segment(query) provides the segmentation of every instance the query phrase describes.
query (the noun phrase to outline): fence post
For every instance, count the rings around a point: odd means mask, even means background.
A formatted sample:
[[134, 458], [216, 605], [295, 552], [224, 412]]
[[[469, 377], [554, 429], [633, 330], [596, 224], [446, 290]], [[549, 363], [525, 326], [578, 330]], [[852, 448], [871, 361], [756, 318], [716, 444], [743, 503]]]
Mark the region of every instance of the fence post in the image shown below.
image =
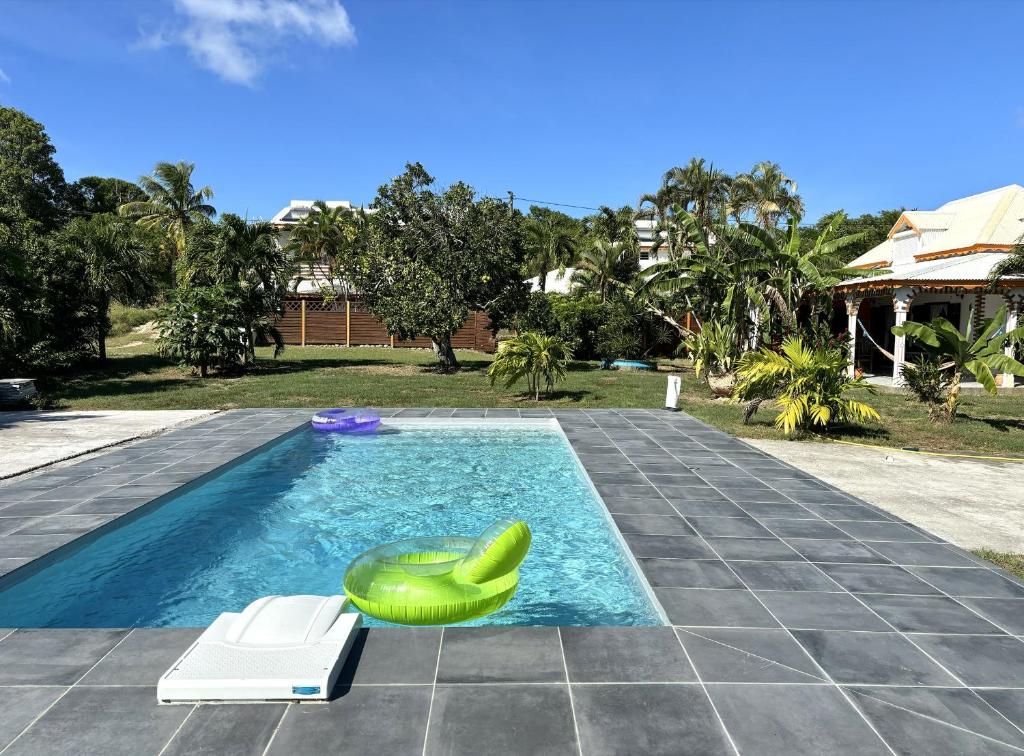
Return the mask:
[[300, 345], [305, 347], [306, 337], [306, 300], [302, 298], [301, 302], [300, 325]]
[[351, 320], [350, 313], [350, 301], [346, 299], [345, 306], [345, 332], [346, 346], [351, 346], [350, 331]]
[[395, 344], [395, 339], [394, 334], [390, 335], [390, 344], [391, 348], [394, 348]]

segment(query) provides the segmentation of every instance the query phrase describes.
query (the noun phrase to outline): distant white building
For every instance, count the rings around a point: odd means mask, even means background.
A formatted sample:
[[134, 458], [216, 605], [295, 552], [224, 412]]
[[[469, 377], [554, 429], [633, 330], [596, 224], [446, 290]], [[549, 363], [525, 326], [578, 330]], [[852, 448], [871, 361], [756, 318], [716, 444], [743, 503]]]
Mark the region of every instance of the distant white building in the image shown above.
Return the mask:
[[[291, 200], [289, 204], [276, 213], [269, 222], [279, 229], [278, 242], [282, 248], [287, 245], [291, 234], [291, 228], [309, 216], [315, 202], [314, 200]], [[291, 288], [296, 294], [313, 294], [321, 292], [326, 288], [341, 288], [341, 280], [327, 280], [319, 271], [311, 269], [309, 265], [303, 267], [293, 281]], [[346, 200], [329, 200], [324, 202], [329, 209], [342, 208], [355, 211], [359, 208]]]

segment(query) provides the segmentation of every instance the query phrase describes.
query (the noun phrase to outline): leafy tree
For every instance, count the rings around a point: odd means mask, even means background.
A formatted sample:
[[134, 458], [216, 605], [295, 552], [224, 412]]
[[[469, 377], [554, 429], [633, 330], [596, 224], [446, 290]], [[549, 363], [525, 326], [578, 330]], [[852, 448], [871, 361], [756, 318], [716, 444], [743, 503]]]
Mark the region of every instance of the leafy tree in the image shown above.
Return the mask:
[[565, 377], [572, 354], [571, 349], [563, 340], [556, 336], [547, 336], [533, 332], [527, 332], [515, 337], [501, 342], [494, 360], [488, 370], [488, 374], [492, 387], [496, 381], [501, 380], [507, 389], [523, 378], [527, 379], [529, 391], [539, 402], [542, 382], [546, 391], [550, 392], [556, 383]]
[[161, 311], [159, 330], [162, 350], [198, 372], [204, 378], [208, 376], [211, 367], [230, 372], [239, 366], [244, 351], [241, 335], [245, 326], [240, 316], [241, 304], [232, 288], [221, 285], [208, 286], [184, 286], [176, 290], [168, 303]]
[[1016, 343], [1024, 339], [1024, 325], [1005, 333], [1007, 309], [1004, 305], [993, 318], [986, 319], [977, 338], [973, 336], [973, 318], [970, 318], [966, 334], [961, 333], [958, 328], [941, 316], [928, 323], [905, 322], [902, 326], [893, 326], [892, 331], [895, 336], [908, 336], [917, 341], [932, 358], [942, 362], [944, 369], [952, 369], [952, 378], [947, 389], [945, 418], [949, 423], [954, 420], [957, 413], [961, 383], [964, 373], [971, 373], [989, 394], [997, 394], [994, 374], [1007, 373], [1024, 377], [1024, 364], [1003, 353], [1006, 345]]
[[68, 188], [62, 170], [54, 158], [55, 150], [41, 124], [15, 108], [0, 107], [0, 204], [6, 207], [8, 213], [16, 213], [38, 225], [37, 232], [44, 233], [56, 229], [66, 217]]
[[268, 222], [249, 222], [234, 214], [227, 213], [222, 216], [217, 224], [201, 223], [192, 234], [184, 256], [178, 262], [178, 277], [184, 287], [197, 285], [222, 287], [238, 305], [238, 311], [231, 317], [240, 321], [244, 334], [243, 366], [254, 361], [256, 341], [272, 341], [275, 345], [275, 358], [284, 348], [283, 337], [274, 325], [275, 318], [281, 314], [282, 303], [294, 268], [286, 253], [276, 242], [277, 230]]
[[95, 176], [88, 176], [80, 179], [70, 186], [70, 200], [73, 214], [86, 215], [105, 213], [117, 213], [121, 205], [133, 202], [144, 202], [149, 198], [137, 184], [117, 178], [110, 178]]
[[184, 254], [189, 229], [197, 222], [211, 218], [216, 212], [215, 208], [207, 202], [213, 195], [213, 191], [208, 185], [197, 189], [192, 184], [192, 174], [195, 167], [194, 163], [180, 161], [176, 163], [157, 162], [152, 175], [140, 177], [138, 184], [149, 198], [142, 201], [131, 201], [119, 207], [122, 215], [136, 220], [143, 228], [160, 229], [170, 244], [170, 255], [172, 260]]
[[368, 309], [381, 319], [389, 332], [408, 339], [421, 334], [430, 338], [442, 372], [458, 370], [458, 363], [451, 345], [452, 335], [465, 323], [473, 309], [487, 310], [496, 328], [507, 321], [524, 302], [529, 289], [522, 279], [524, 256], [521, 225], [522, 216], [511, 212], [506, 204], [490, 198], [476, 199], [473, 189], [460, 181], [441, 193], [430, 190], [433, 179], [419, 163], [406, 165], [406, 172], [379, 188], [369, 220], [369, 239], [352, 270], [353, 281]]
[[749, 173], [740, 174], [732, 181], [731, 202], [735, 215], [740, 216], [747, 212], [752, 213], [757, 224], [766, 229], [777, 227], [779, 221], [785, 218], [798, 218], [803, 215], [803, 201], [797, 193], [797, 183], [783, 172], [778, 164], [770, 161], [763, 161], [756, 164]]
[[774, 423], [787, 434], [797, 430], [826, 429], [836, 424], [881, 419], [871, 406], [846, 396], [852, 391], [864, 389], [873, 394], [874, 389], [862, 379], [849, 378], [846, 373], [847, 362], [842, 353], [807, 347], [798, 336], [784, 340], [779, 352], [766, 348], [748, 352], [740, 359], [737, 375], [739, 379], [734, 392], [736, 399], [750, 402], [745, 420], [749, 419], [761, 401], [774, 400], [782, 408]]
[[707, 164], [704, 159], [695, 157], [685, 166], [672, 168], [663, 176], [663, 187], [666, 191], [666, 198], [671, 198], [671, 204], [675, 204], [694, 215], [703, 226], [708, 226], [716, 220], [724, 220], [728, 209], [728, 201], [734, 180], [725, 173]]
[[890, 230], [903, 212], [903, 208], [879, 211], [873, 214], [866, 213], [856, 217], [849, 217], [841, 210], [833, 211], [822, 216], [814, 225], [801, 227], [800, 234], [802, 249], [806, 250], [815, 244], [818, 236], [829, 231], [836, 237], [858, 235], [858, 241], [843, 248], [840, 253], [841, 262], [848, 263], [879, 244], [886, 239]]
[[123, 302], [146, 301], [151, 288], [151, 282], [146, 273], [148, 251], [133, 224], [106, 212], [85, 218], [75, 219], [64, 228], [61, 234], [61, 242], [67, 251], [81, 260], [85, 274], [84, 285], [95, 322], [95, 334], [100, 360], [106, 360], [106, 341], [110, 328], [109, 310], [112, 300], [116, 298]]

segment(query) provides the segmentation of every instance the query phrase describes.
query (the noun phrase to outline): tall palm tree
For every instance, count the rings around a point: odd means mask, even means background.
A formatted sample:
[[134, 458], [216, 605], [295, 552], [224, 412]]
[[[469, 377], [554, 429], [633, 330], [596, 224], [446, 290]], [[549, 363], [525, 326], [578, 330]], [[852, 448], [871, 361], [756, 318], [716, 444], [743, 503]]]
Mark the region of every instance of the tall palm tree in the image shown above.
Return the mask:
[[994, 289], [1000, 278], [1007, 276], [1024, 276], [1024, 236], [1022, 236], [1006, 258], [1002, 260], [993, 267], [989, 275], [989, 288]]
[[667, 190], [673, 201], [694, 214], [704, 227], [710, 226], [713, 220], [724, 215], [732, 180], [728, 175], [710, 165], [702, 158], [692, 158], [685, 167], [672, 167], [663, 177], [663, 185]]
[[528, 257], [528, 273], [539, 276], [539, 291], [545, 291], [546, 275], [551, 270], [558, 269], [560, 273], [564, 274], [566, 267], [572, 264], [576, 255], [576, 237], [570, 230], [556, 223], [550, 218], [528, 219], [525, 244]]
[[85, 218], [76, 218], [62, 231], [62, 239], [67, 249], [82, 260], [85, 272], [85, 285], [95, 313], [98, 351], [100, 360], [106, 360], [106, 339], [110, 329], [109, 310], [112, 299], [130, 300], [142, 298], [151, 285], [147, 272], [149, 250], [133, 225], [111, 214], [98, 214]]
[[172, 260], [184, 254], [189, 229], [198, 221], [210, 219], [216, 212], [215, 208], [207, 202], [213, 195], [213, 191], [208, 185], [197, 189], [193, 185], [191, 177], [195, 167], [194, 163], [180, 161], [176, 163], [158, 162], [151, 175], [140, 177], [138, 184], [149, 198], [144, 201], [129, 202], [119, 207], [120, 214], [136, 220], [141, 227], [152, 229], [159, 229], [165, 234], [171, 246]]
[[734, 179], [730, 198], [734, 214], [738, 217], [748, 212], [752, 213], [756, 222], [764, 229], [777, 227], [780, 220], [784, 218], [800, 217], [803, 213], [803, 201], [797, 193], [797, 184], [783, 172], [778, 164], [770, 161], [763, 161], [756, 164], [749, 173], [741, 174]]
[[345, 273], [358, 247], [359, 242], [365, 238], [363, 226], [364, 213], [344, 207], [329, 207], [323, 200], [317, 200], [306, 217], [292, 229], [286, 249], [297, 263], [307, 268], [312, 277], [324, 291], [325, 296], [334, 297], [334, 284], [340, 283], [347, 299], [348, 289]]

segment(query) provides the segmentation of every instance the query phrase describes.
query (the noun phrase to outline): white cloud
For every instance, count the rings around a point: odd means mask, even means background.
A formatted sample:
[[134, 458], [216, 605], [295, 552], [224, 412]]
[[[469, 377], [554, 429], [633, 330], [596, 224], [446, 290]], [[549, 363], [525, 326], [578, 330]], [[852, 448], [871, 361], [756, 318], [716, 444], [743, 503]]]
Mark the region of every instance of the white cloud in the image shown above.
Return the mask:
[[11, 81], [10, 77], [0, 68], [0, 83], [10, 83]]
[[264, 70], [269, 57], [284, 50], [287, 45], [312, 43], [327, 46], [355, 44], [356, 35], [347, 13], [338, 0], [175, 0], [175, 8], [183, 20], [178, 26], [141, 35], [135, 48], [153, 50], [175, 44], [182, 45], [199, 64], [229, 82], [252, 86]]

